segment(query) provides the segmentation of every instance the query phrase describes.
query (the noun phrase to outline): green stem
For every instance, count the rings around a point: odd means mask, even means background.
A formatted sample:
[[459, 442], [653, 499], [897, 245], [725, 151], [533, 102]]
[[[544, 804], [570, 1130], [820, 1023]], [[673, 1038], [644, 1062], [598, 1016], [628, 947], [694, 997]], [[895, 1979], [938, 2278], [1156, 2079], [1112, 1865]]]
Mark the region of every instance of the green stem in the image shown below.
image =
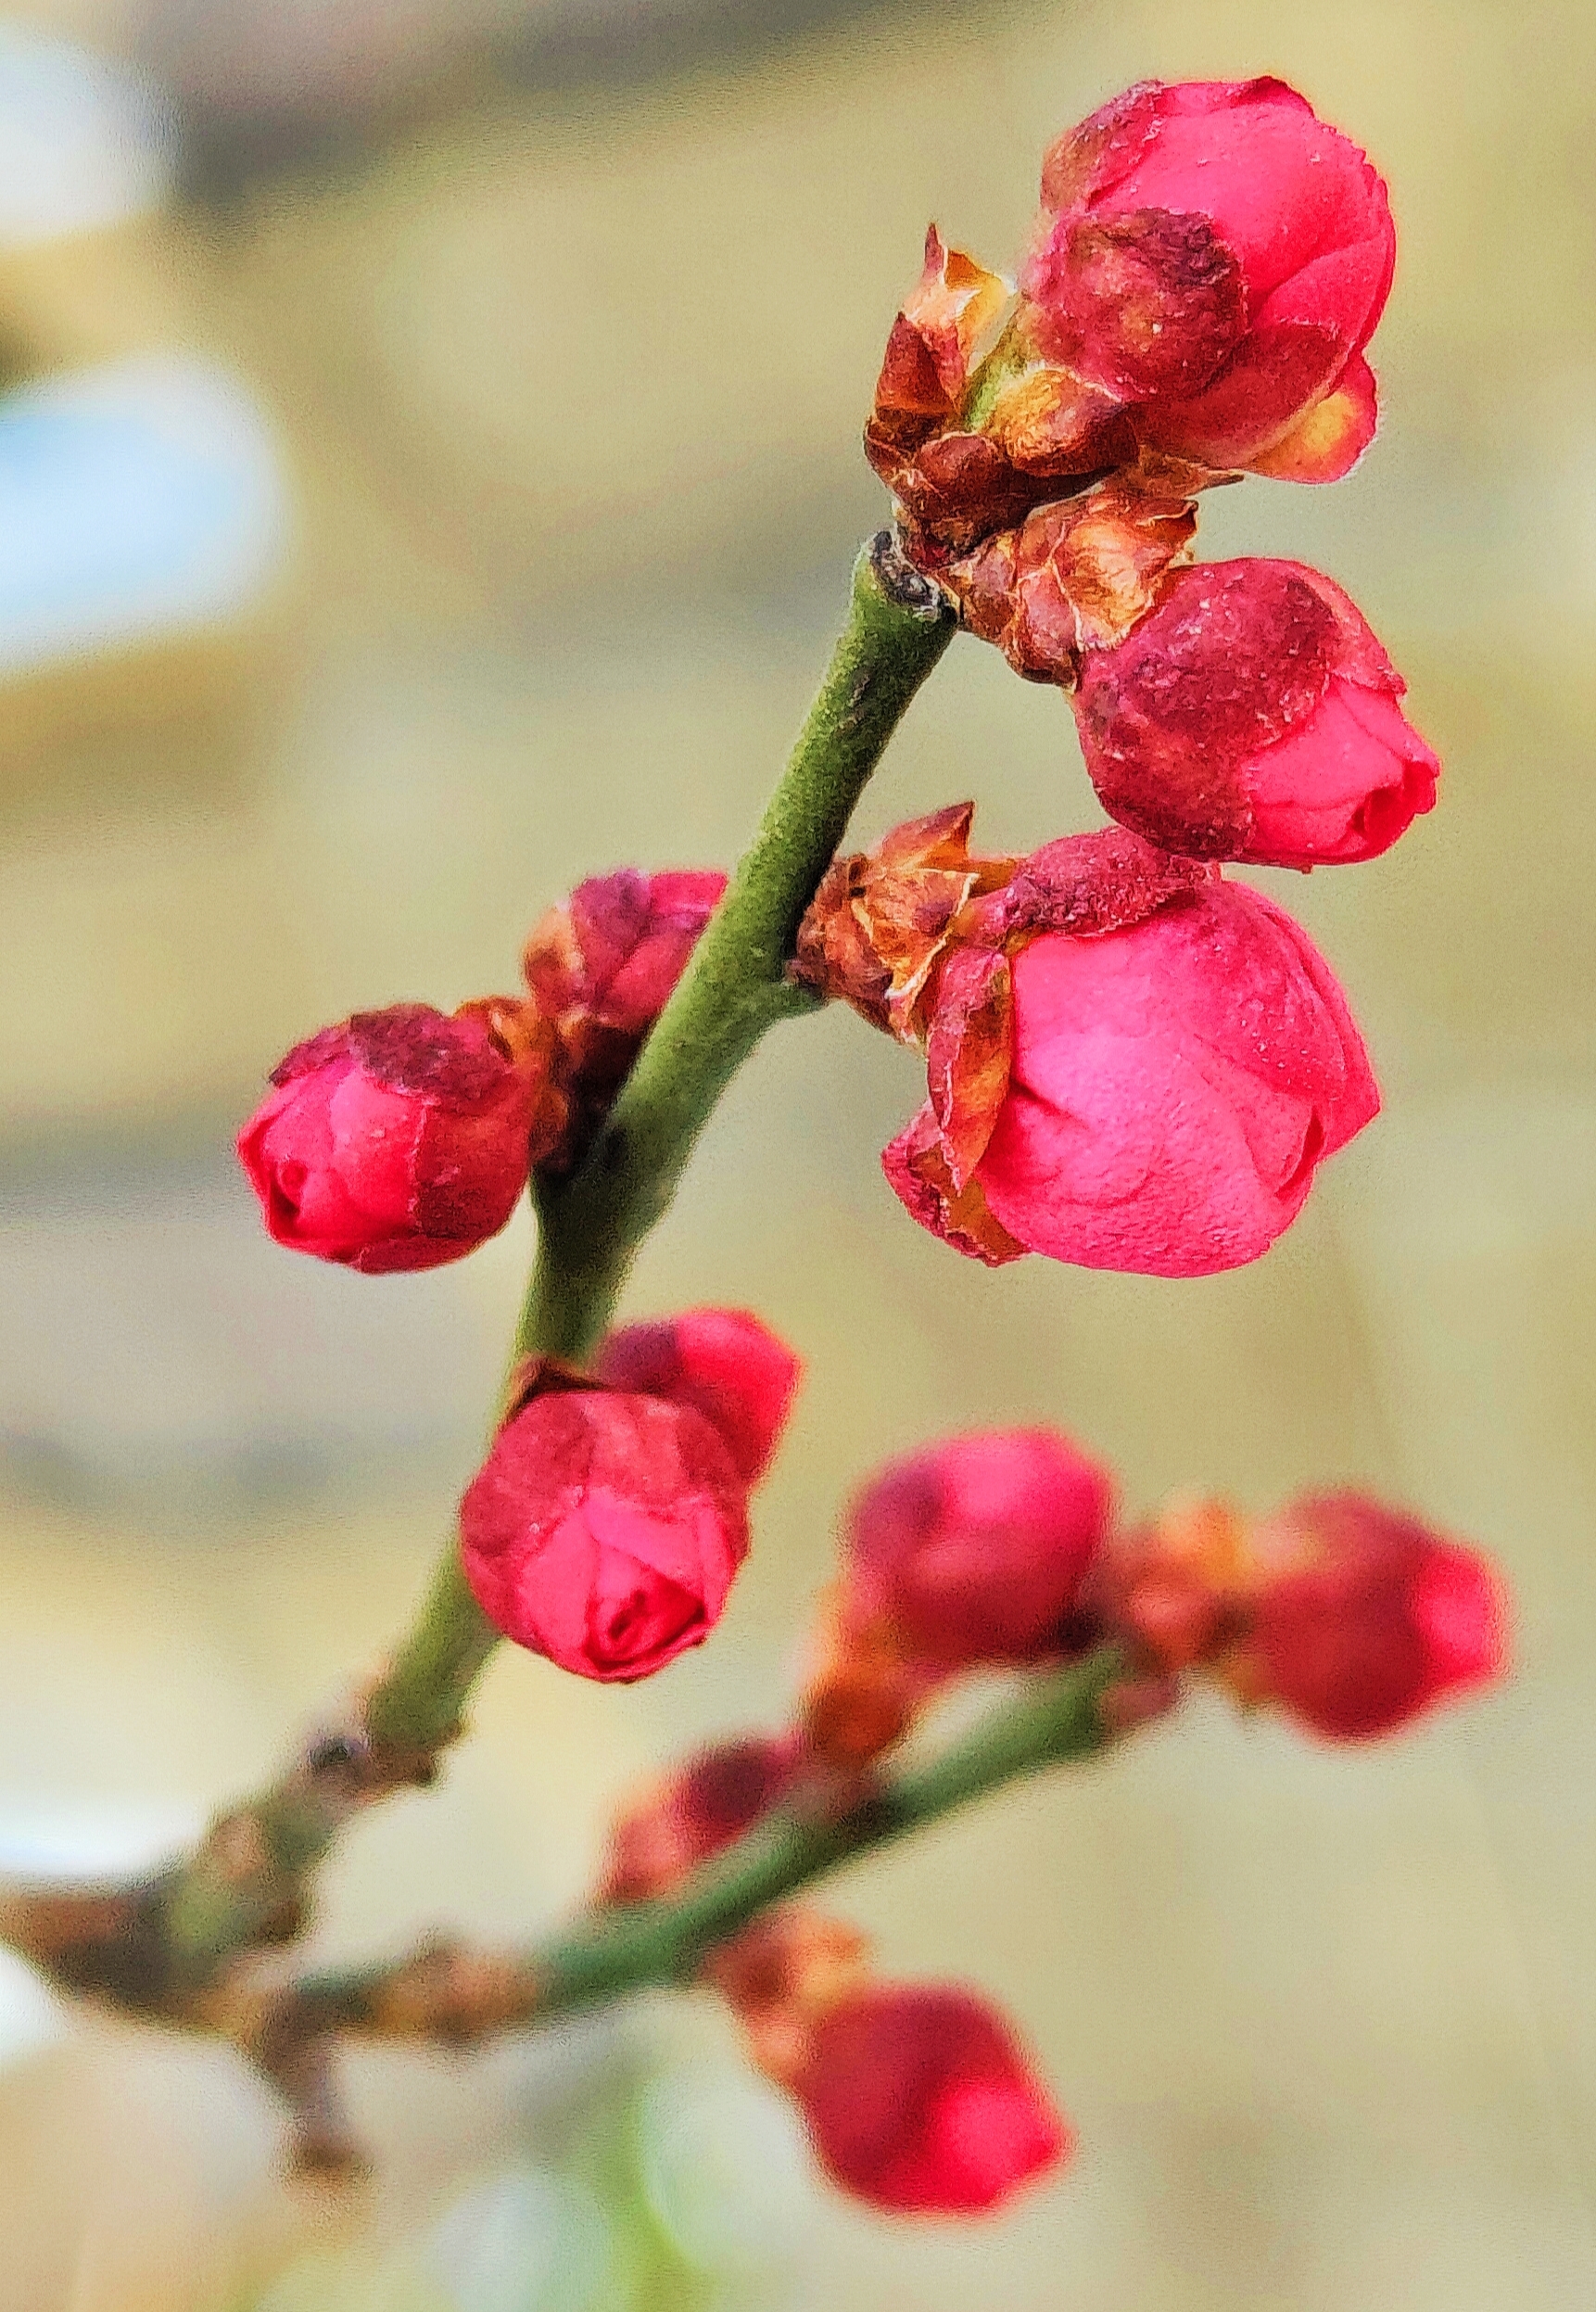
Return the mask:
[[[815, 999], [785, 978], [799, 923], [867, 781], [910, 701], [949, 644], [956, 624], [937, 589], [913, 569], [883, 531], [861, 553], [854, 575], [849, 616], [817, 698], [754, 840], [583, 1164], [568, 1180], [539, 1188], [539, 1250], [513, 1339], [511, 1364], [538, 1353], [582, 1360], [607, 1330], [618, 1291], [640, 1243], [666, 1210], [696, 1138], [730, 1078], [771, 1023], [812, 1007]], [[149, 1890], [150, 1939], [178, 1982], [204, 1981], [228, 1957], [290, 1915], [304, 1884], [355, 1809], [408, 1781], [426, 1780], [437, 1750], [459, 1733], [469, 1694], [499, 1640], [469, 1590], [451, 1538], [413, 1624], [364, 1700], [353, 1736], [363, 1761], [312, 1746], [279, 1782], [221, 1820], [196, 1852]]]
[[[696, 1139], [727, 1085], [770, 1024], [813, 1008], [814, 998], [785, 977], [799, 924], [870, 775], [911, 700], [950, 643], [956, 625], [938, 592], [905, 562], [885, 531], [861, 552], [854, 574], [849, 616], [822, 684], [752, 845], [580, 1169], [566, 1181], [540, 1185], [538, 1251], [513, 1338], [512, 1364], [535, 1353], [582, 1361], [602, 1338], [637, 1248], [667, 1209]], [[453, 1730], [495, 1639], [462, 1577], [451, 1543], [420, 1617], [368, 1704], [368, 1721], [382, 1739], [402, 1746], [441, 1741]]]
[[[495, 1972], [488, 2024], [541, 2019], [643, 1988], [691, 1981], [710, 1952], [769, 1907], [851, 1859], [919, 1830], [987, 1792], [1060, 1762], [1090, 1757], [1112, 1737], [1099, 1709], [1105, 1692], [1124, 1671], [1116, 1648], [1106, 1645], [1082, 1660], [1036, 1678], [931, 1761], [875, 1778], [842, 1810], [800, 1802], [774, 1810], [733, 1846], [694, 1873], [668, 1898], [596, 1912], [524, 1956], [510, 1977]], [[401, 1965], [331, 1973], [301, 1980], [295, 1996], [307, 2020], [319, 2029], [424, 2030], [427, 2020], [409, 1997], [396, 2002], [390, 1995], [410, 1969]]]

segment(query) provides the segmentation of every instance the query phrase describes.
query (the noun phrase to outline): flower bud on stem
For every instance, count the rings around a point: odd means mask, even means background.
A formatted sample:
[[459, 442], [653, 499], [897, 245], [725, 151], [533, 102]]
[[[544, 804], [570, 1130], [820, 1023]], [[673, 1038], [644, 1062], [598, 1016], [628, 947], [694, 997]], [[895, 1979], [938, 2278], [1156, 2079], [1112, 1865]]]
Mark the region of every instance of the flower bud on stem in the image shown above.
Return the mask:
[[[531, 1355], [586, 1361], [607, 1329], [618, 1292], [640, 1241], [666, 1210], [698, 1135], [728, 1081], [770, 1024], [813, 1008], [817, 997], [786, 978], [798, 927], [863, 789], [914, 694], [937, 664], [957, 627], [939, 590], [911, 566], [885, 530], [863, 550], [855, 567], [849, 616], [819, 692], [751, 846], [578, 1171], [537, 1188], [540, 1224], [538, 1257], [509, 1353], [512, 1375]], [[430, 1779], [438, 1751], [459, 1734], [469, 1692], [500, 1639], [468, 1587], [452, 1535], [412, 1626], [339, 1734], [336, 1772], [313, 1742], [278, 1782], [221, 1815], [194, 1853], [150, 1883], [85, 1898], [20, 1895], [5, 1907], [5, 1932], [44, 1962], [70, 1947], [75, 1984], [109, 1988], [128, 2004], [158, 2013], [205, 1986], [239, 1952], [294, 1927], [308, 1881], [353, 1812], [396, 1787]], [[129, 1919], [137, 1916], [135, 1980], [129, 1980]]]

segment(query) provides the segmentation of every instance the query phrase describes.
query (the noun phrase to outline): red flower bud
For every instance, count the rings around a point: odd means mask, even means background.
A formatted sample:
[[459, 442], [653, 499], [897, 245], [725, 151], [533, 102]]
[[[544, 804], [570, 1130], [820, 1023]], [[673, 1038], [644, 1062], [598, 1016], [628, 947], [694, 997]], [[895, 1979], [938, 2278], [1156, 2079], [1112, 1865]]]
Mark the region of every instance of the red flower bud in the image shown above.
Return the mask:
[[[727, 886], [720, 871], [672, 870], [651, 875], [628, 868], [582, 883], [564, 905], [550, 909], [533, 933], [523, 956], [523, 970], [539, 1010], [556, 1023], [567, 1075], [580, 1117], [589, 1123], [608, 1105], [679, 978], [698, 938]], [[561, 1152], [568, 1158], [578, 1151], [573, 1145]]]
[[1501, 1578], [1485, 1556], [1363, 1495], [1349, 1492], [1305, 1497], [1254, 1531], [1253, 1543], [1264, 1565], [1253, 1595], [1250, 1631], [1236, 1666], [1235, 1682], [1248, 1699], [1273, 1701], [1315, 1732], [1337, 1740], [1374, 1735], [1396, 1729], [1445, 1697], [1484, 1685], [1502, 1674], [1507, 1657], [1507, 1602]]
[[552, 1142], [564, 1113], [549, 1090], [551, 1034], [526, 1005], [470, 1007], [450, 1017], [422, 1004], [405, 1004], [353, 1017], [296, 1047], [272, 1073], [274, 1089], [239, 1133], [237, 1150], [275, 1241], [370, 1273], [429, 1268], [461, 1257], [503, 1227], [526, 1183], [529, 1166]]
[[603, 1682], [629, 1682], [648, 1676], [704, 1638], [716, 1621], [748, 1544], [744, 1488], [728, 1447], [703, 1415], [657, 1397], [547, 1383], [505, 1423], [461, 1505], [462, 1560], [473, 1593], [492, 1624], [514, 1642], [581, 1675]]
[[866, 1986], [842, 1998], [820, 2017], [809, 2037], [804, 2067], [792, 2084], [823, 2166], [843, 2189], [880, 2208], [900, 2212], [968, 2216], [994, 2208], [1067, 2155], [1073, 2142], [1069, 2129], [1006, 2026], [987, 2005], [958, 1986]]
[[[1153, 446], [1220, 469], [1241, 467], [1278, 448], [1316, 407], [1336, 394], [1377, 324], [1392, 279], [1396, 241], [1385, 186], [1362, 153], [1282, 83], [1138, 84], [1058, 142], [1044, 161], [1042, 232], [1020, 280], [1039, 311], [1045, 349], [1078, 375], [1134, 406], [1137, 436]], [[1349, 404], [1355, 431], [1362, 378]]]
[[978, 1433], [942, 1441], [887, 1467], [860, 1493], [850, 1508], [845, 1528], [846, 1582], [852, 1612], [861, 1623], [884, 1622], [905, 1655], [950, 1669], [1032, 1661], [1065, 1650], [1084, 1576], [1108, 1528], [1114, 1489], [1108, 1473], [1057, 1431], [1036, 1429]]
[[744, 1484], [753, 1485], [763, 1474], [789, 1413], [801, 1371], [799, 1359], [751, 1313], [706, 1307], [665, 1320], [623, 1327], [608, 1337], [596, 1362], [596, 1377], [610, 1387], [651, 1395], [694, 1408], [712, 1423], [725, 1442]]
[[1129, 918], [1093, 935], [1043, 931], [1006, 959], [969, 949], [954, 960], [985, 978], [971, 991], [948, 963], [927, 1050], [931, 1101], [882, 1155], [888, 1178], [916, 1219], [966, 1251], [995, 1262], [1029, 1250], [1089, 1267], [1166, 1276], [1209, 1275], [1259, 1258], [1298, 1214], [1320, 1161], [1344, 1145], [1378, 1112], [1378, 1095], [1361, 1038], [1332, 973], [1303, 931], [1273, 904], [1246, 886], [1208, 880], [1192, 889], [1146, 877], [1143, 916], [1134, 917], [1135, 880], [1117, 856], [1123, 836], [1068, 838], [1035, 856], [1004, 897], [1017, 910], [1026, 883], [1066, 920], [1087, 913], [1070, 863], [1099, 859]]
[[800, 1737], [792, 1733], [779, 1736], [749, 1735], [705, 1748], [659, 1783], [616, 1820], [597, 1899], [604, 1904], [639, 1901], [665, 1892], [700, 1864], [733, 1842], [789, 1793], [804, 1757]]
[[1088, 771], [1105, 809], [1148, 839], [1174, 852], [1298, 868], [1365, 860], [1386, 850], [1435, 799], [1438, 760], [1406, 720], [1398, 703], [1406, 688], [1357, 609], [1333, 581], [1297, 563], [1249, 558], [1193, 567], [1167, 581], [1159, 603], [1117, 648], [1085, 653], [1074, 707]]

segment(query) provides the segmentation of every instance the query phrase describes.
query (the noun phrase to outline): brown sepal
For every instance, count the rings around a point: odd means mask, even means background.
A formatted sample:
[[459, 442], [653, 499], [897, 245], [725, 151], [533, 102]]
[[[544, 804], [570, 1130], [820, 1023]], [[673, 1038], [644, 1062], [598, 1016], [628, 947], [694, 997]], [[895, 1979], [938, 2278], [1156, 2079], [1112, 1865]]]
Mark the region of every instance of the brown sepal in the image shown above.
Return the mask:
[[962, 251], [947, 248], [933, 223], [927, 232], [922, 273], [893, 324], [875, 395], [871, 426], [884, 438], [908, 442], [924, 437], [951, 414], [964, 394], [974, 348], [994, 324], [1012, 294], [1008, 284]]
[[1013, 991], [1008, 958], [1000, 950], [959, 946], [945, 959], [939, 976], [935, 1007], [927, 1041], [928, 1093], [938, 1127], [941, 1155], [956, 1195], [967, 1188], [990, 1139], [1009, 1085], [1013, 1039]]
[[1034, 510], [1019, 526], [989, 538], [972, 553], [946, 564], [941, 580], [958, 603], [967, 629], [999, 646], [1017, 671], [1030, 679], [1072, 685], [1081, 652], [1121, 642], [1156, 603], [1164, 576], [1187, 553], [1196, 532], [1196, 508], [1189, 499], [1149, 491], [1120, 475], [1095, 489]]
[[824, 996], [844, 999], [873, 1025], [916, 1046], [925, 1036], [933, 980], [954, 921], [971, 900], [1006, 885], [1019, 863], [1011, 857], [972, 855], [968, 845], [974, 806], [965, 802], [896, 827], [869, 853], [849, 855], [832, 861], [799, 929], [793, 975]]
[[961, 1188], [954, 1178], [934, 1111], [928, 1100], [883, 1153], [883, 1168], [900, 1200], [921, 1225], [960, 1251], [990, 1267], [1006, 1264], [1023, 1256], [1028, 1249], [1010, 1235], [991, 1213], [979, 1180], [970, 1176]]

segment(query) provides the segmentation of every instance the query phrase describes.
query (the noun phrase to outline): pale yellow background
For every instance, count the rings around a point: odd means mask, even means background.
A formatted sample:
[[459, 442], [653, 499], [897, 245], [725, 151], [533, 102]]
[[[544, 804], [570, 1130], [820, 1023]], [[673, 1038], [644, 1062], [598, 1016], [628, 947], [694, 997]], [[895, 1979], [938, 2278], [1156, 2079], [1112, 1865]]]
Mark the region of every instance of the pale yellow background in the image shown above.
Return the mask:
[[[1393, 184], [1402, 260], [1375, 352], [1387, 417], [1363, 470], [1334, 491], [1252, 483], [1205, 508], [1204, 551], [1298, 554], [1348, 585], [1412, 680], [1412, 711], [1447, 761], [1442, 809], [1380, 864], [1278, 886], [1334, 958], [1370, 1034], [1388, 1112], [1326, 1175], [1293, 1236], [1252, 1270], [1191, 1285], [962, 1264], [909, 1226], [880, 1184], [875, 1152], [917, 1098], [912, 1064], [842, 1013], [781, 1034], [740, 1080], [629, 1295], [637, 1312], [713, 1298], [756, 1305], [811, 1363], [792, 1439], [759, 1504], [756, 1551], [715, 1643], [646, 1689], [600, 1693], [522, 1658], [499, 1660], [444, 1787], [362, 1827], [329, 1877], [321, 1947], [364, 1951], [441, 1918], [498, 1937], [534, 1931], [578, 1898], [607, 1804], [686, 1740], [771, 1717], [843, 1490], [883, 1454], [957, 1424], [1050, 1417], [1115, 1459], [1133, 1505], [1195, 1483], [1262, 1505], [1324, 1479], [1385, 1488], [1499, 1553], [1520, 1601], [1513, 1688], [1387, 1747], [1340, 1755], [1201, 1707], [1105, 1768], [1008, 1798], [837, 1886], [894, 1970], [975, 1975], [1022, 2018], [1083, 2139], [1070, 2176], [990, 2227], [899, 2230], [819, 2198], [804, 2304], [929, 2312], [1561, 2312], [1596, 2300], [1592, 1732], [1596, 1116], [1591, 748], [1596, 736], [1596, 15], [1580, 0], [1083, 0], [1081, 6], [924, 6], [620, 94], [484, 86], [349, 162], [296, 172], [0, 284], [39, 363], [174, 340], [229, 355], [275, 413], [298, 492], [295, 567], [257, 633], [82, 707], [54, 694], [0, 705], [0, 1227], [9, 1424], [32, 1426], [0, 1503], [0, 1789], [6, 1808], [198, 1814], [266, 1768], [285, 1731], [401, 1622], [464, 1477], [528, 1246], [523, 1223], [476, 1261], [425, 1281], [334, 1279], [260, 1246], [222, 1151], [280, 1048], [321, 1020], [403, 995], [450, 1002], [512, 981], [523, 930], [576, 877], [613, 863], [725, 859], [747, 829], [820, 664], [854, 546], [882, 511], [854, 443], [884, 332], [927, 222], [1002, 262], [1027, 229], [1041, 143], [1133, 78], [1284, 73], [1370, 149]], [[184, 2312], [215, 2304], [240, 2251], [312, 2219], [272, 2183], [273, 2115], [225, 2057], [97, 2029], [0, 2077], [0, 2306], [6, 2312]], [[1012, 847], [1096, 820], [1062, 705], [963, 642], [914, 710], [860, 818], [861, 832], [970, 793], [993, 844]], [[349, 2065], [390, 2228], [490, 2148], [504, 2114], [564, 2056], [526, 2047], [463, 2066], [395, 2055]]]

